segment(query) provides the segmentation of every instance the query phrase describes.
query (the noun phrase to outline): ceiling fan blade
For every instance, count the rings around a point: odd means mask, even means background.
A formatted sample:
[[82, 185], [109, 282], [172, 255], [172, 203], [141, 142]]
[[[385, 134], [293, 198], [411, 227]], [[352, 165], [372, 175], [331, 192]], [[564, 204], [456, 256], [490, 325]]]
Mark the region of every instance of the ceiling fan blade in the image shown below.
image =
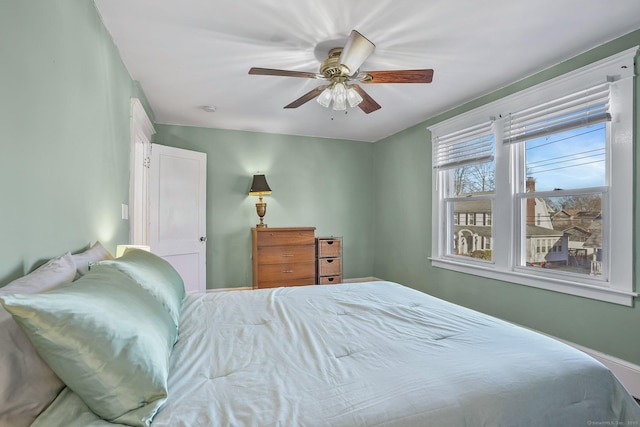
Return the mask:
[[431, 83], [433, 78], [434, 70], [432, 69], [420, 69], [416, 70], [402, 70], [380, 71], [372, 71], [362, 72], [367, 74], [361, 82], [369, 84], [376, 83]]
[[372, 54], [375, 49], [375, 45], [356, 30], [352, 30], [348, 39], [342, 51], [339, 59], [339, 63], [342, 70], [346, 75], [353, 76], [368, 57]]
[[305, 94], [299, 98], [284, 107], [285, 109], [290, 108], [296, 108], [315, 98], [320, 95], [324, 89], [328, 88], [331, 85], [321, 85]]
[[353, 84], [349, 86], [354, 88], [360, 95], [364, 100], [358, 105], [364, 113], [368, 114], [377, 110], [381, 108], [381, 106], [366, 92], [359, 85]]
[[247, 74], [254, 75], [262, 75], [281, 76], [292, 77], [311, 78], [316, 79], [321, 78], [325, 77], [316, 73], [285, 70], [274, 69], [266, 68], [252, 67]]

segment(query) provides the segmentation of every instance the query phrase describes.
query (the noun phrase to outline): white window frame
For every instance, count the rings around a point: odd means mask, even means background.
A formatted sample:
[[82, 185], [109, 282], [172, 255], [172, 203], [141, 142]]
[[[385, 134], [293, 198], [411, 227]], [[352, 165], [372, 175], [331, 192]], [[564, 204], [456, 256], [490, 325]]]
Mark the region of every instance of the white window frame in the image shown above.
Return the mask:
[[[633, 289], [633, 153], [633, 94], [634, 60], [639, 47], [634, 47], [579, 69], [495, 101], [429, 127], [433, 147], [438, 137], [490, 121], [494, 121], [496, 176], [496, 190], [491, 224], [500, 226], [493, 229], [492, 261], [479, 262], [471, 258], [447, 255], [448, 228], [451, 224], [447, 224], [445, 171], [434, 168], [432, 178], [434, 186], [432, 197], [432, 254], [430, 258], [433, 266], [494, 279], [628, 306], [632, 306], [637, 293]], [[503, 122], [510, 112], [529, 107], [606, 82], [611, 82], [611, 111], [613, 118], [608, 131], [608, 160], [607, 193], [603, 200], [610, 215], [602, 221], [609, 229], [603, 242], [608, 266], [608, 277], [604, 279], [586, 276], [556, 274], [519, 267], [519, 255], [521, 226], [520, 210], [517, 206], [517, 190], [523, 183], [515, 182], [522, 174], [517, 174], [523, 143], [503, 144]]]

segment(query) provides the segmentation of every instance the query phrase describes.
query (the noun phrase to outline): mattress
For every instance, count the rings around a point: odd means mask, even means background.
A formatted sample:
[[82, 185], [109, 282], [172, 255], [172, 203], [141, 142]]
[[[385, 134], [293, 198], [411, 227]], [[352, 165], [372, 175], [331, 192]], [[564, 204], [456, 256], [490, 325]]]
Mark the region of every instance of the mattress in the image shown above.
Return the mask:
[[[187, 296], [182, 310], [179, 337], [171, 356], [168, 401], [155, 417], [153, 427], [236, 426], [551, 426], [628, 425], [640, 420], [640, 409], [612, 373], [597, 361], [575, 349], [540, 334], [388, 281], [349, 284], [220, 292]], [[113, 426], [95, 416], [73, 392], [66, 388], [48, 409], [39, 416], [33, 426]]]

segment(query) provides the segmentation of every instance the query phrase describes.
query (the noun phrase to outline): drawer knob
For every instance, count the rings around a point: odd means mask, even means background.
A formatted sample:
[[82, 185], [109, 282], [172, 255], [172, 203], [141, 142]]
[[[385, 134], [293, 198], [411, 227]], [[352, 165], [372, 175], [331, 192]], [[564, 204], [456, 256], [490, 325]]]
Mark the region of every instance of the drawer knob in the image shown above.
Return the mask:
[[329, 245], [331, 245], [335, 242], [333, 241], [328, 241], [326, 243]]
[[291, 254], [282, 254], [282, 257], [292, 257], [295, 255]]
[[292, 273], [295, 271], [291, 270], [284, 270], [283, 273]]
[[327, 259], [326, 262], [330, 264], [331, 262], [332, 264], [334, 260], [332, 259]]
[[327, 280], [330, 282], [334, 281], [334, 278], [332, 277], [328, 278]]

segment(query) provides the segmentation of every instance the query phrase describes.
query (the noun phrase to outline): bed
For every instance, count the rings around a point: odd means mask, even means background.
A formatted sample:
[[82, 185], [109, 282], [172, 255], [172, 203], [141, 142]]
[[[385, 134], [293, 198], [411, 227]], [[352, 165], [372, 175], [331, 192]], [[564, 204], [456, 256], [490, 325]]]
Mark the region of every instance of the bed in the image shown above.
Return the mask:
[[[150, 425], [154, 427], [235, 426], [550, 426], [634, 425], [640, 422], [640, 408], [609, 370], [586, 354], [543, 335], [433, 297], [393, 282], [378, 282], [221, 292], [184, 296], [178, 275], [153, 255], [135, 251], [134, 262], [120, 259], [103, 261], [80, 279], [40, 293], [15, 296], [0, 292], [0, 299], [45, 361], [63, 381], [51, 400], [39, 408], [33, 427], [76, 426]], [[93, 332], [94, 325], [73, 333], [67, 315], [89, 317], [98, 324], [108, 311], [118, 312], [104, 327], [125, 329], [131, 322], [128, 313], [136, 319], [132, 342], [126, 331]], [[66, 311], [58, 339], [66, 342], [63, 346], [37, 338], [55, 328], [59, 311]], [[138, 379], [140, 369], [160, 370], [160, 383], [134, 390], [148, 379]], [[122, 379], [112, 379], [123, 372], [107, 372], [113, 365], [126, 370], [126, 363], [140, 364]], [[110, 299], [126, 307], [122, 312], [103, 301]], [[74, 292], [85, 292], [101, 301], [78, 298]], [[45, 318], [37, 328], [26, 316]], [[86, 338], [79, 342], [68, 337], [79, 334]], [[94, 351], [98, 352], [84, 360], [81, 353]], [[148, 325], [138, 315], [156, 319]], [[120, 408], [111, 413], [104, 402]], [[152, 343], [136, 347], [149, 336]], [[56, 358], [71, 358], [67, 365]], [[152, 358], [151, 368], [142, 365]]]

